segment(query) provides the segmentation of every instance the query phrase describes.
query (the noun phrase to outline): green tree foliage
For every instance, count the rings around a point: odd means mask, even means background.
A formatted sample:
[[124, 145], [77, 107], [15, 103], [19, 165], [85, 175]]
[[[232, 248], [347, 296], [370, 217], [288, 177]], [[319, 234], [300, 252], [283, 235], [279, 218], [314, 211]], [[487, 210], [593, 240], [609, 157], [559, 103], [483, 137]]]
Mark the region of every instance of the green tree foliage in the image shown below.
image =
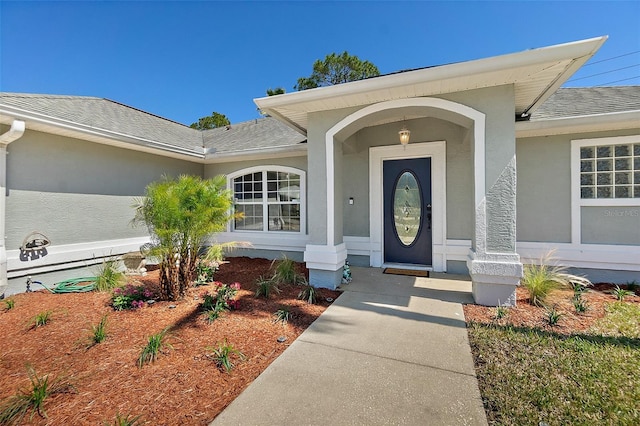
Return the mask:
[[380, 75], [378, 68], [369, 61], [362, 61], [356, 55], [351, 55], [346, 51], [341, 54], [337, 54], [333, 53], [326, 56], [324, 60], [316, 60], [313, 65], [313, 71], [311, 76], [299, 78], [294, 88], [299, 91], [314, 88], [344, 83], [363, 79]]
[[197, 122], [191, 124], [190, 127], [199, 130], [205, 130], [217, 128], [225, 126], [230, 125], [229, 119], [223, 114], [216, 112], [212, 112], [212, 115], [200, 118]]
[[161, 297], [167, 300], [175, 300], [183, 296], [195, 277], [197, 256], [209, 235], [224, 230], [227, 223], [233, 216], [231, 212], [232, 201], [231, 192], [226, 189], [226, 180], [223, 175], [207, 180], [194, 176], [182, 175], [176, 179], [166, 178], [148, 185], [146, 189], [146, 197], [139, 200], [135, 206], [136, 211], [133, 223], [146, 225], [152, 238], [152, 248], [150, 254], [160, 259], [160, 273]]
[[269, 88], [266, 92], [267, 96], [273, 96], [277, 95], [284, 94], [286, 93], [285, 89], [281, 87], [277, 87], [274, 89]]

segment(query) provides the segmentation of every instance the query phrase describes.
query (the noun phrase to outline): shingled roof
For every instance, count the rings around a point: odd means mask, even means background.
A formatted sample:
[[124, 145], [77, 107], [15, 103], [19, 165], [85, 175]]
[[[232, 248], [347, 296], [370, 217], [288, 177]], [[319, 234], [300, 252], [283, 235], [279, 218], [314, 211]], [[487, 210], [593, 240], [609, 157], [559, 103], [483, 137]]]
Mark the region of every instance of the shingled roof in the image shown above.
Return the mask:
[[[211, 130], [199, 131], [174, 121], [104, 98], [79, 96], [29, 94], [21, 93], [0, 93], [0, 104], [20, 110], [132, 137], [161, 143], [202, 153], [203, 144], [208, 150], [208, 155], [239, 153], [270, 148], [284, 148], [305, 142], [307, 138], [282, 122], [271, 117], [265, 117]], [[560, 88], [531, 116], [531, 121], [540, 121], [561, 118], [640, 110], [640, 86], [616, 86], [610, 87], [575, 88]]]
[[640, 86], [614, 86], [608, 87], [568, 88], [560, 88], [543, 104], [531, 115], [531, 121], [535, 121], [580, 116], [640, 110]]
[[220, 153], [227, 153], [259, 149], [283, 147], [295, 145], [306, 141], [306, 137], [285, 124], [271, 117], [266, 117], [258, 119], [240, 123], [225, 127], [208, 130], [203, 132], [205, 147], [209, 148], [211, 154]]
[[202, 149], [202, 137], [200, 133], [184, 125], [120, 103], [107, 99], [95, 97], [12, 93], [0, 93], [0, 103], [6, 105], [66, 121], [126, 135], [189, 149]]

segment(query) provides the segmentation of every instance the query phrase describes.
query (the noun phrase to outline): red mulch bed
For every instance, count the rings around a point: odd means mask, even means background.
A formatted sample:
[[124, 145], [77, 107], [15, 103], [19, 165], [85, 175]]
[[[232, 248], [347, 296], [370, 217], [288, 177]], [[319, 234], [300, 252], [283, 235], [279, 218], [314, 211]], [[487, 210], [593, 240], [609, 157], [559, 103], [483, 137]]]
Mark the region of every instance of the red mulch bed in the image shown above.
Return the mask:
[[[261, 275], [270, 276], [271, 261], [265, 259], [231, 258], [230, 263], [222, 265], [214, 279], [225, 283], [240, 282], [243, 288], [238, 292], [239, 310], [227, 312], [211, 324], [206, 322], [199, 310], [202, 292], [212, 289], [211, 285], [192, 288], [184, 299], [177, 302], [158, 302], [133, 311], [115, 311], [109, 306], [110, 295], [106, 293], [52, 294], [42, 291], [13, 296], [15, 308], [0, 313], [0, 328], [2, 332], [0, 344], [0, 399], [13, 395], [20, 387], [29, 385], [26, 364], [31, 364], [39, 375], [69, 376], [76, 388], [76, 393], [55, 395], [44, 404], [48, 419], [35, 415], [30, 423], [25, 416], [25, 424], [86, 425], [112, 423], [117, 413], [124, 415], [142, 415], [142, 420], [154, 425], [207, 425], [235, 398], [316, 319], [329, 305], [325, 298], [338, 298], [338, 292], [321, 289], [321, 302], [317, 305], [310, 305], [296, 299], [300, 287], [286, 286], [281, 293], [268, 300], [254, 298], [255, 280]], [[169, 325], [173, 330], [169, 341], [174, 348], [159, 356], [155, 363], [138, 368], [137, 359], [149, 336], [162, 330]], [[247, 357], [229, 373], [222, 372], [208, 356], [207, 348], [226, 340]], [[102, 343], [87, 349], [86, 344], [90, 324], [97, 324], [104, 313], [109, 315], [108, 338]], [[43, 327], [29, 329], [29, 320], [45, 310], [53, 310], [52, 321]], [[282, 306], [289, 306], [294, 316], [288, 324], [274, 323], [272, 314]], [[157, 285], [158, 271], [152, 271], [145, 277], [133, 277], [149, 285]], [[277, 343], [278, 336], [286, 336], [285, 343]]]
[[[467, 322], [475, 322], [488, 324], [511, 325], [519, 327], [540, 328], [566, 335], [588, 333], [597, 320], [605, 317], [605, 306], [618, 300], [610, 292], [616, 286], [606, 283], [594, 284], [582, 297], [588, 304], [588, 310], [583, 313], [576, 313], [572, 300], [573, 296], [573, 290], [558, 290], [551, 293], [545, 302], [547, 306], [556, 308], [562, 315], [557, 325], [550, 326], [547, 321], [545, 308], [529, 305], [529, 292], [521, 286], [517, 290], [517, 305], [508, 309], [508, 315], [500, 320], [496, 320], [496, 308], [469, 304], [464, 306], [465, 317]], [[636, 295], [624, 298], [625, 302], [640, 304], [640, 296]]]

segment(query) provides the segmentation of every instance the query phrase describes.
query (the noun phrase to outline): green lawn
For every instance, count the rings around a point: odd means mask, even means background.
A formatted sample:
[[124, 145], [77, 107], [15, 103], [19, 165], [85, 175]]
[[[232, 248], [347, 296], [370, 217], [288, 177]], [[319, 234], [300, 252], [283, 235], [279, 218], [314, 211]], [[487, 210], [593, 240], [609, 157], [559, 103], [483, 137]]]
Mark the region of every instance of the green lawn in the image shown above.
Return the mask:
[[[640, 425], [640, 338], [610, 335], [606, 336], [562, 336], [542, 330], [492, 325], [470, 324], [468, 330], [481, 392], [490, 424], [519, 425], [602, 425]], [[613, 335], [618, 326], [612, 316], [627, 308], [623, 306], [610, 312], [602, 326]], [[633, 326], [623, 326], [625, 330], [634, 330]], [[637, 321], [638, 310], [631, 314]], [[625, 315], [623, 322], [629, 321]]]

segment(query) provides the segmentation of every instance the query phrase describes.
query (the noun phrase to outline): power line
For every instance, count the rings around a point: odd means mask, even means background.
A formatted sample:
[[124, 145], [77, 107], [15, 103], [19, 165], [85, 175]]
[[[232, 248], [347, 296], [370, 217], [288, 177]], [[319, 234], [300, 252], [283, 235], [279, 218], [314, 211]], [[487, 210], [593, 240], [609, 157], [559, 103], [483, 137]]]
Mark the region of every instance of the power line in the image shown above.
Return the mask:
[[622, 70], [636, 67], [640, 66], [640, 64], [636, 64], [624, 67], [623, 67], [608, 71], [598, 73], [587, 76], [572, 79], [568, 80], [568, 82], [580, 80], [589, 78], [597, 76], [611, 73]]
[[637, 76], [623, 79], [622, 79], [605, 83], [600, 84], [600, 86], [603, 86], [620, 82], [625, 81], [631, 80], [635, 79], [640, 78], [640, 75]]
[[640, 49], [636, 51], [630, 52], [625, 54], [609, 58], [589, 63], [582, 66], [585, 67], [596, 64], [608, 61], [619, 58], [628, 56], [633, 54], [640, 53]]

